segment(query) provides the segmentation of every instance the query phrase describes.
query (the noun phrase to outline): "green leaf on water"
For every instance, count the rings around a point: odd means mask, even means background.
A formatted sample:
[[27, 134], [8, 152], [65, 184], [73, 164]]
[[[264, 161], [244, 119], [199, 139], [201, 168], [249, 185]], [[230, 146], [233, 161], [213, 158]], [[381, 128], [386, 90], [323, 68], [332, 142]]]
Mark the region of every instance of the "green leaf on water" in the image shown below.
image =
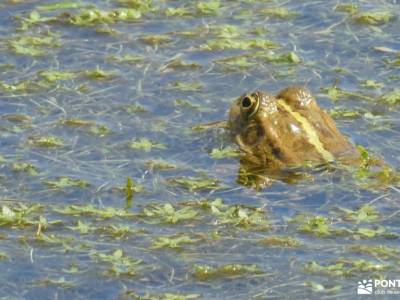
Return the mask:
[[357, 239], [357, 240], [362, 238], [366, 239], [370, 238], [374, 238], [378, 236], [382, 236], [385, 233], [386, 229], [382, 226], [378, 226], [376, 229], [372, 228], [360, 227], [353, 231], [353, 238]]
[[90, 224], [79, 220], [77, 224], [77, 226], [69, 226], [68, 228], [74, 231], [78, 231], [81, 234], [87, 234], [91, 231], [93, 230], [93, 229]]
[[336, 263], [325, 266], [320, 264], [315, 261], [312, 261], [305, 264], [304, 269], [306, 273], [332, 276], [350, 276], [359, 274], [361, 272], [367, 272], [380, 271], [388, 269], [390, 265], [382, 264], [377, 264], [373, 263], [363, 260], [342, 260], [337, 261]]
[[58, 189], [62, 190], [62, 189], [74, 187], [83, 188], [89, 187], [90, 185], [88, 182], [80, 179], [74, 179], [69, 177], [63, 176], [62, 177], [58, 177], [57, 180], [51, 181], [43, 181], [43, 183], [53, 189]]
[[196, 243], [200, 241], [200, 239], [194, 239], [187, 235], [179, 234], [175, 234], [177, 235], [167, 236], [161, 236], [156, 238], [153, 242], [152, 248], [156, 249], [163, 248], [170, 248], [178, 250], [182, 249], [183, 245]]
[[221, 188], [220, 181], [216, 178], [214, 178], [201, 176], [199, 177], [180, 177], [172, 178], [168, 180], [169, 183], [175, 185], [180, 186], [192, 192], [203, 190], [216, 190], [220, 188]]
[[176, 224], [180, 222], [185, 221], [194, 220], [199, 212], [189, 207], [185, 207], [181, 209], [176, 209], [169, 203], [167, 203], [163, 205], [152, 205], [147, 207], [143, 209], [142, 215], [147, 223], [154, 224], [166, 223], [169, 224]]
[[376, 11], [371, 11], [361, 12], [355, 15], [354, 14], [354, 19], [357, 23], [371, 25], [381, 25], [389, 22], [393, 20], [395, 16], [392, 11], [386, 10], [374, 10]]
[[157, 159], [159, 160], [155, 160], [147, 161], [146, 163], [146, 167], [152, 170], [174, 170], [178, 168], [177, 165], [176, 165], [165, 160]]
[[215, 148], [211, 150], [210, 156], [215, 159], [233, 158], [241, 156], [239, 150], [229, 146], [222, 149], [217, 149]]
[[360, 85], [363, 87], [376, 89], [384, 87], [384, 84], [382, 83], [377, 82], [374, 80], [367, 80], [363, 81]]
[[299, 224], [297, 228], [298, 231], [303, 233], [312, 234], [319, 237], [324, 237], [335, 236], [343, 234], [345, 231], [341, 229], [337, 229], [332, 226], [330, 221], [325, 217], [321, 216], [312, 216], [304, 215], [300, 214], [290, 219], [289, 222], [295, 223]]
[[195, 278], [202, 281], [209, 280], [213, 280], [232, 277], [251, 275], [255, 275], [264, 273], [257, 265], [253, 264], [228, 264], [217, 267], [214, 267], [206, 265], [195, 265], [193, 269], [193, 274]]
[[391, 105], [400, 104], [400, 89], [394, 89], [394, 90], [382, 96], [380, 99], [383, 102]]
[[60, 20], [74, 25], [83, 26], [93, 26], [99, 24], [112, 24], [112, 23], [128, 21], [129, 22], [138, 20], [142, 17], [142, 13], [138, 10], [129, 8], [123, 8], [112, 10], [100, 10], [95, 8], [93, 9], [83, 9], [74, 14], [64, 14]]
[[213, 0], [209, 1], [198, 1], [196, 5], [197, 13], [201, 15], [215, 15], [219, 13], [220, 11], [220, 1], [216, 0]]
[[138, 55], [126, 54], [127, 55], [120, 56], [112, 55], [108, 57], [109, 59], [118, 63], [136, 64], [137, 63], [143, 61], [144, 57]]
[[48, 55], [48, 47], [59, 47], [59, 43], [58, 38], [54, 35], [33, 36], [23, 35], [25, 36], [20, 36], [8, 41], [9, 48], [13, 53], [21, 55], [35, 56], [39, 56]]
[[337, 119], [356, 119], [362, 116], [360, 114], [358, 111], [356, 111], [345, 109], [336, 108], [328, 110], [328, 112], [331, 116], [332, 118]]
[[0, 252], [0, 261], [3, 260], [8, 260], [9, 258], [9, 257], [5, 252], [1, 251]]
[[169, 69], [176, 70], [197, 70], [201, 68], [201, 65], [197, 63], [193, 62], [183, 61], [185, 60], [179, 59], [177, 59], [179, 58], [168, 61], [164, 66], [163, 65], [160, 69], [162, 72]]
[[105, 125], [93, 125], [95, 126], [91, 126], [88, 131], [89, 133], [96, 136], [103, 137], [109, 134], [110, 133], [110, 129]]
[[37, 7], [38, 10], [41, 11], [48, 12], [58, 10], [74, 9], [86, 7], [89, 5], [80, 2], [78, 1], [62, 1], [64, 2], [59, 2], [48, 4], [44, 4]]
[[353, 14], [357, 13], [359, 11], [359, 7], [357, 4], [349, 3], [343, 3], [336, 5], [334, 8], [334, 10], [338, 12], [342, 12], [346, 13]]
[[76, 127], [85, 127], [95, 125], [95, 121], [82, 119], [78, 119], [72, 118], [74, 119], [69, 119], [61, 120], [60, 123], [67, 126]]
[[77, 216], [82, 216], [86, 215], [103, 218], [105, 219], [117, 217], [131, 217], [134, 215], [124, 210], [112, 207], [107, 207], [97, 208], [90, 204], [87, 205], [69, 205], [62, 208], [54, 208], [54, 211], [60, 214], [66, 215]]
[[116, 249], [112, 254], [107, 254], [100, 252], [96, 251], [92, 251], [90, 254], [91, 259], [96, 261], [99, 263], [105, 263], [109, 265], [108, 269], [108, 273], [117, 276], [117, 277], [122, 275], [129, 276], [136, 276], [139, 270], [139, 265], [143, 261], [134, 259], [125, 255], [123, 249]]
[[246, 228], [256, 228], [259, 230], [269, 230], [269, 224], [266, 219], [266, 215], [264, 209], [246, 207], [239, 205], [234, 205], [223, 208], [212, 205], [211, 210], [212, 214], [218, 217], [217, 224], [231, 224], [234, 226]]
[[145, 13], [154, 10], [152, 0], [116, 0], [118, 4], [134, 9], [135, 9], [143, 13]]
[[96, 69], [92, 70], [87, 70], [81, 73], [83, 75], [92, 80], [109, 80], [114, 78], [118, 75], [117, 74], [116, 72], [108, 71], [101, 70], [99, 66], [97, 66]]
[[15, 172], [23, 172], [29, 174], [30, 176], [34, 176], [38, 175], [37, 169], [36, 168], [33, 164], [24, 162], [16, 162], [12, 164], [11, 169]]
[[73, 281], [69, 281], [64, 278], [65, 277], [61, 277], [57, 279], [48, 278], [40, 279], [39, 279], [35, 281], [34, 285], [42, 285], [47, 287], [50, 286], [56, 286], [63, 289], [69, 289], [74, 287], [78, 284], [77, 283]]
[[215, 61], [216, 63], [221, 64], [225, 66], [231, 67], [244, 68], [242, 69], [248, 68], [252, 66], [256, 65], [256, 62], [249, 61], [249, 60], [247, 57], [243, 56], [235, 56], [231, 57], [228, 57], [221, 59]]
[[77, 77], [77, 74], [72, 72], [65, 72], [53, 70], [48, 70], [46, 71], [41, 71], [37, 74], [40, 76], [45, 80], [52, 83], [57, 81], [64, 80], [69, 80], [73, 79]]
[[41, 211], [43, 207], [39, 204], [35, 204], [30, 206], [18, 203], [20, 204], [11, 207], [4, 205], [2, 206], [0, 214], [0, 226], [5, 226], [22, 227], [32, 225], [36, 225], [37, 223], [36, 219], [37, 213]]
[[374, 222], [379, 221], [381, 217], [379, 213], [376, 208], [368, 204], [363, 204], [359, 209], [355, 210], [348, 209], [343, 207], [338, 207], [337, 209], [340, 214], [342, 214], [344, 219], [347, 220], [354, 222], [358, 224], [364, 222]]
[[265, 49], [278, 48], [277, 44], [271, 41], [263, 39], [233, 39], [224, 38], [220, 39], [209, 39], [205, 45], [201, 45], [201, 49], [210, 51], [215, 50], [225, 50], [236, 49], [240, 50], [259, 49]]
[[307, 286], [314, 292], [316, 293], [331, 294], [335, 294], [342, 290], [342, 286], [340, 285], [325, 285], [312, 281], [306, 281], [305, 284]]
[[277, 63], [288, 63], [297, 64], [301, 62], [301, 60], [300, 58], [295, 52], [291, 51], [291, 52], [284, 54], [269, 54], [267, 53], [263, 55], [257, 56], [263, 58], [268, 62]]
[[269, 7], [271, 8], [266, 8], [259, 10], [259, 13], [269, 16], [283, 19], [290, 18], [295, 16], [299, 14], [290, 11], [286, 8], [282, 7]]
[[164, 14], [169, 17], [177, 16], [181, 17], [184, 16], [188, 16], [192, 15], [192, 12], [188, 9], [184, 7], [180, 7], [174, 8], [170, 7], [166, 9], [165, 8]]
[[152, 150], [153, 149], [165, 149], [167, 148], [164, 144], [160, 143], [154, 142], [146, 138], [139, 138], [134, 140], [129, 143], [129, 147], [132, 149], [139, 150], [147, 152]]
[[157, 45], [171, 42], [172, 40], [170, 36], [166, 34], [153, 34], [151, 35], [145, 35], [140, 38], [141, 39], [139, 40], [148, 45], [155, 46]]
[[203, 89], [203, 84], [199, 82], [186, 82], [178, 81], [174, 81], [169, 84], [169, 86], [173, 89], [174, 89], [182, 91], [198, 91], [202, 89]]
[[64, 146], [64, 142], [61, 138], [53, 136], [45, 136], [43, 137], [31, 137], [29, 140], [31, 144], [38, 147], [47, 148], [56, 148]]
[[388, 259], [390, 258], [398, 260], [400, 259], [400, 252], [399, 248], [385, 246], [383, 245], [374, 246], [376, 245], [367, 245], [357, 244], [355, 245], [350, 245], [346, 247], [346, 250], [351, 252], [355, 252], [363, 254], [367, 254], [372, 256], [380, 260], [383, 259]]
[[294, 238], [286, 236], [267, 236], [267, 237], [260, 239], [258, 242], [263, 245], [271, 247], [292, 248], [296, 248], [302, 246], [302, 243], [298, 240]]

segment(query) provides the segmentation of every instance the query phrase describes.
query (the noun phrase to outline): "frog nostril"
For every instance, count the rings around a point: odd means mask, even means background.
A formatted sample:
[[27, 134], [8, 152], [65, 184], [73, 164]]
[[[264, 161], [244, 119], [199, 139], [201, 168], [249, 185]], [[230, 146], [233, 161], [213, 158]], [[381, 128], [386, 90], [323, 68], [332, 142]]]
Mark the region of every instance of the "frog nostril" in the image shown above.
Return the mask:
[[249, 108], [251, 106], [252, 102], [250, 98], [248, 97], [246, 97], [242, 99], [242, 107], [245, 108]]

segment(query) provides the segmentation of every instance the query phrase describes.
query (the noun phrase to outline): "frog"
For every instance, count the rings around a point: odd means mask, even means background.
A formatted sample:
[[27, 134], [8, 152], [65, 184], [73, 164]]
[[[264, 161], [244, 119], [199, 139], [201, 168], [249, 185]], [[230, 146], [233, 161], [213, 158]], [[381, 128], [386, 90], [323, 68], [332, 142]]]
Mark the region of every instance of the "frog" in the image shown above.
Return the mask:
[[360, 154], [356, 147], [347, 136], [340, 132], [331, 116], [319, 106], [308, 88], [297, 86], [291, 86], [282, 90], [276, 95], [259, 90], [244, 94], [235, 100], [230, 107], [228, 123], [228, 128], [234, 141], [240, 149], [241, 154], [241, 172], [256, 174], [268, 174], [270, 178], [263, 176], [264, 186], [271, 178], [278, 177], [290, 181], [295, 173], [291, 171], [306, 166], [318, 166], [331, 164], [337, 162], [348, 164], [355, 164], [359, 162]]

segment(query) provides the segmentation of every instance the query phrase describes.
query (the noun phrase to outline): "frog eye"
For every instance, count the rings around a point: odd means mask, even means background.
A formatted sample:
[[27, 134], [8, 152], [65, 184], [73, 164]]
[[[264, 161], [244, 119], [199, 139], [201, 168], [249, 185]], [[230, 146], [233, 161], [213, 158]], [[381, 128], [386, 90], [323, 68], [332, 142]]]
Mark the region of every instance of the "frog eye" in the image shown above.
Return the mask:
[[241, 100], [240, 104], [242, 113], [246, 118], [250, 118], [252, 116], [257, 112], [259, 107], [259, 103], [258, 98], [256, 94], [252, 94], [250, 95], [244, 96]]
[[241, 104], [243, 108], [249, 108], [252, 104], [252, 100], [248, 97], [247, 96], [243, 98]]

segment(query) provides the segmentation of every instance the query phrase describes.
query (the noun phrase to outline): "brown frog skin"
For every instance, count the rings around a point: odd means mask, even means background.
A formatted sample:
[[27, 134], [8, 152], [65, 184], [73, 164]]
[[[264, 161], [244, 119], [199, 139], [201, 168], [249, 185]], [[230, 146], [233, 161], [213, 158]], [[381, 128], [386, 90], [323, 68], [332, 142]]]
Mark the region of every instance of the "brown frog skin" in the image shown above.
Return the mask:
[[268, 170], [275, 173], [282, 169], [307, 165], [315, 165], [338, 161], [349, 161], [356, 160], [359, 156], [357, 149], [347, 138], [340, 133], [331, 117], [319, 107], [312, 95], [307, 89], [300, 87], [290, 87], [283, 90], [276, 96], [260, 91], [243, 95], [233, 102], [230, 111], [228, 124], [234, 140], [239, 146], [243, 154], [241, 162], [259, 169]]

